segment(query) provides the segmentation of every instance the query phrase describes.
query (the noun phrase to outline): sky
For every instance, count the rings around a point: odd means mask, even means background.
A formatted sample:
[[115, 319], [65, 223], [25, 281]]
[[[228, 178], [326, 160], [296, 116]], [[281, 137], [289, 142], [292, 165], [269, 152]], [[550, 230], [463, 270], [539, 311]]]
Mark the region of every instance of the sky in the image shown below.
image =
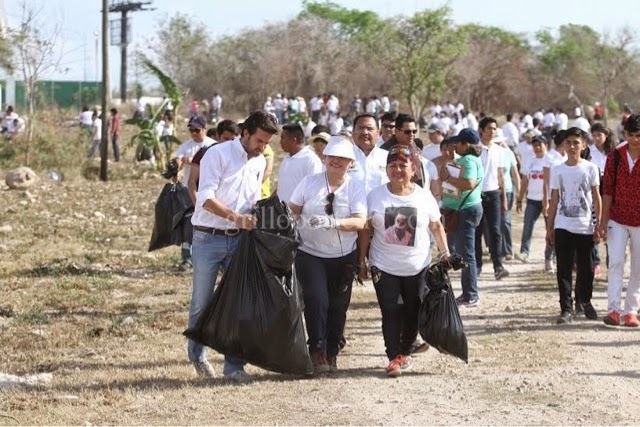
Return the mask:
[[[636, 11], [638, 2], [634, 0], [540, 0], [533, 2], [522, 0], [449, 0], [453, 19], [456, 24], [475, 23], [500, 27], [514, 32], [531, 34], [542, 28], [555, 28], [568, 23], [589, 25], [596, 30], [615, 32], [618, 28], [633, 24], [628, 17], [636, 15], [625, 11]], [[236, 34], [246, 28], [258, 28], [267, 23], [285, 22], [294, 17], [302, 10], [302, 0], [151, 0], [152, 11], [143, 11], [130, 14], [133, 39], [128, 51], [133, 51], [136, 46], [145, 46], [144, 40], [153, 36], [160, 21], [177, 13], [185, 14], [208, 26], [214, 38]], [[96, 41], [100, 37], [101, 15], [101, 0], [26, 0], [28, 4], [40, 5], [43, 9], [40, 15], [43, 32], [57, 22], [62, 29], [59, 45], [64, 56], [60, 70], [42, 78], [62, 80], [92, 80], [101, 79], [100, 73], [101, 65], [96, 59]], [[415, 11], [443, 6], [446, 1], [418, 0], [332, 0], [344, 7], [365, 10], [371, 10], [384, 17], [399, 15], [412, 15]], [[4, 3], [6, 26], [19, 24], [21, 0], [0, 0], [0, 5]], [[119, 88], [120, 64], [120, 50], [116, 47], [110, 47], [110, 65], [111, 87]], [[129, 86], [135, 81], [138, 70], [130, 59]], [[119, 14], [111, 14], [109, 19], [115, 19]]]

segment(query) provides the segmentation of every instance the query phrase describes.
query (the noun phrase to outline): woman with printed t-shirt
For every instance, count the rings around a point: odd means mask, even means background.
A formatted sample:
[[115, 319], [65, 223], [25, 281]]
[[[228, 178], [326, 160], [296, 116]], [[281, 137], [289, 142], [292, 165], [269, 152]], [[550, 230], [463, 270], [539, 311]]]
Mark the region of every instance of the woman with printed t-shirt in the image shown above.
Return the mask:
[[[369, 254], [373, 281], [382, 314], [382, 330], [389, 363], [386, 369], [387, 376], [396, 377], [411, 365], [411, 348], [418, 334], [418, 315], [422, 296], [426, 288], [425, 275], [431, 259], [429, 230], [432, 232], [443, 257], [448, 258], [449, 252], [437, 202], [431, 193], [411, 181], [417, 169], [413, 160], [416, 152], [408, 146], [397, 145], [390, 149], [387, 159], [386, 172], [390, 182], [372, 190], [367, 198], [369, 226], [374, 231]], [[369, 244], [361, 239], [360, 258], [364, 260]]]
[[309, 338], [309, 347], [315, 374], [337, 371], [337, 356], [339, 352], [339, 343], [344, 331], [347, 310], [350, 302], [352, 285], [356, 270], [356, 249], [357, 231], [364, 228], [367, 210], [365, 189], [360, 182], [350, 179], [347, 172], [355, 160], [353, 144], [343, 136], [333, 136], [324, 150], [326, 172], [304, 177], [294, 191], [289, 204], [294, 215], [298, 216], [301, 242], [295, 261], [297, 275], [303, 290], [306, 326]]
[[441, 168], [440, 178], [443, 183], [447, 183], [460, 191], [454, 196], [443, 191], [442, 206], [446, 208], [458, 210], [458, 224], [454, 232], [448, 236], [448, 242], [451, 249], [463, 257], [468, 266], [463, 269], [461, 274], [462, 294], [455, 300], [458, 305], [464, 307], [474, 307], [479, 305], [479, 299], [477, 283], [478, 276], [475, 252], [475, 233], [482, 217], [481, 193], [484, 168], [480, 159], [481, 148], [479, 134], [471, 128], [465, 128], [456, 136], [451, 138], [456, 144], [455, 151], [460, 157], [453, 162], [453, 158], [448, 159], [460, 168], [458, 177], [452, 176], [446, 164]]

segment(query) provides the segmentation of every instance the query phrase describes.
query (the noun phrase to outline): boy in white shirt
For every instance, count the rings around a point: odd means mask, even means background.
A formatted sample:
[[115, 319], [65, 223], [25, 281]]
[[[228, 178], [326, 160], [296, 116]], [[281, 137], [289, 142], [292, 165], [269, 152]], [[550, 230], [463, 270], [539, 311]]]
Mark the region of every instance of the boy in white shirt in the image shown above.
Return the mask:
[[[583, 307], [585, 316], [591, 320], [597, 320], [597, 312], [591, 303], [594, 275], [591, 256], [594, 244], [599, 241], [599, 235], [596, 231], [601, 215], [601, 199], [599, 191], [600, 178], [597, 166], [579, 157], [584, 143], [583, 133], [579, 128], [573, 127], [567, 130], [564, 141], [568, 158], [566, 162], [555, 167], [551, 171], [550, 188], [552, 192], [546, 239], [549, 244], [555, 246], [557, 261], [557, 276], [561, 310], [561, 314], [557, 320], [558, 325], [571, 322], [573, 317], [571, 293], [572, 289], [572, 267], [575, 259], [577, 268], [576, 283], [576, 293]], [[592, 215], [596, 218], [595, 225]]]

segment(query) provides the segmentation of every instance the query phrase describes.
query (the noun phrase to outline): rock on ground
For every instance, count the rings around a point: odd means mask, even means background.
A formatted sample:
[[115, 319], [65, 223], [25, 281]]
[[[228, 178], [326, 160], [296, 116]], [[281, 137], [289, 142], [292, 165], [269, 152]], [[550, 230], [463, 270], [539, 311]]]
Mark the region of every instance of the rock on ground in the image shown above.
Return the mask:
[[31, 169], [23, 166], [8, 172], [5, 177], [5, 181], [7, 185], [10, 189], [15, 189], [24, 190], [31, 187], [38, 181], [38, 177], [35, 172]]

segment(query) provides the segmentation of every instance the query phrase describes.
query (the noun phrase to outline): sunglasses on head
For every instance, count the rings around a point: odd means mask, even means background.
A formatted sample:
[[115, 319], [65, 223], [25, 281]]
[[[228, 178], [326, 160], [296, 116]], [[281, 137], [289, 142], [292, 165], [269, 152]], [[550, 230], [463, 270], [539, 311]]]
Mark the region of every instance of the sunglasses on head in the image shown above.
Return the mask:
[[407, 129], [402, 132], [406, 135], [416, 135], [418, 131], [417, 129]]
[[328, 203], [327, 204], [324, 209], [326, 214], [329, 215], [333, 215], [334, 213], [333, 206], [333, 202], [335, 198], [335, 193], [332, 192], [327, 195], [326, 199]]
[[389, 156], [398, 155], [398, 154], [406, 156], [410, 156], [412, 155], [412, 151], [409, 147], [396, 145], [389, 150]]

